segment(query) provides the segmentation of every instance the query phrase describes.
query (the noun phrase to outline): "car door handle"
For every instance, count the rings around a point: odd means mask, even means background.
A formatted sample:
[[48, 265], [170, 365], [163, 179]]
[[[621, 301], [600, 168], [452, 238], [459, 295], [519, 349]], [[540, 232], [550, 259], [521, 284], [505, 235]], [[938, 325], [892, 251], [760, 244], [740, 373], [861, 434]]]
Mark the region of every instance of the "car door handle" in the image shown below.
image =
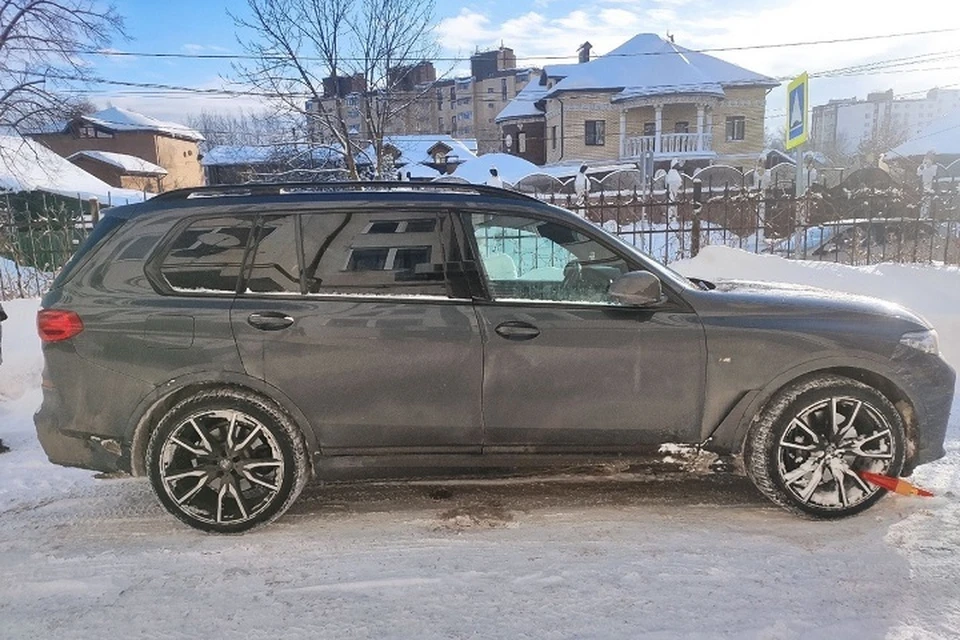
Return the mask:
[[540, 335], [540, 330], [535, 326], [526, 322], [514, 321], [509, 321], [500, 324], [495, 329], [496, 333], [502, 337], [509, 340], [520, 341], [530, 340], [535, 338]]
[[248, 318], [248, 323], [256, 329], [267, 331], [275, 331], [284, 329], [290, 326], [294, 323], [294, 318], [280, 312], [264, 312], [260, 313], [253, 313]]

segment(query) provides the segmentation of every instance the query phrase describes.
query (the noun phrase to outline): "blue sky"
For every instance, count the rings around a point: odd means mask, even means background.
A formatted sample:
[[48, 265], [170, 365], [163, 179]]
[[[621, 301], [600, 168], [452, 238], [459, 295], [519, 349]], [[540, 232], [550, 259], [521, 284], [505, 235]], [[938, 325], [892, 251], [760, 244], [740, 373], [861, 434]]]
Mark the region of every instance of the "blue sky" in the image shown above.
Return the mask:
[[[516, 51], [523, 65], [543, 63], [541, 56], [574, 55], [578, 44], [589, 39], [601, 55], [638, 32], [673, 33], [677, 43], [694, 49], [820, 40], [960, 27], [960, 16], [951, 0], [928, 0], [915, 10], [904, 2], [898, 10], [879, 10], [882, 4], [872, 0], [785, 0], [707, 2], [688, 0], [488, 0], [480, 2], [437, 0], [436, 33], [443, 56], [467, 56], [477, 48], [495, 47], [501, 40]], [[811, 87], [813, 105], [835, 97], [864, 96], [867, 91], [893, 89], [899, 95], [960, 82], [958, 32], [946, 34], [805, 47], [727, 52], [714, 54], [758, 72], [780, 77], [937, 52], [947, 57], [912, 67], [889, 67], [869, 75], [813, 80]], [[126, 20], [131, 41], [113, 43], [119, 50], [200, 53], [239, 53], [234, 26], [226, 11], [246, 12], [245, 0], [127, 0], [117, 5]], [[229, 61], [99, 58], [93, 60], [96, 72], [104, 78], [197, 87], [219, 88], [232, 71]], [[115, 104], [167, 119], [182, 119], [186, 113], [258, 108], [251, 99], [163, 95], [100, 86], [90, 98], [100, 106]], [[768, 114], [783, 112], [783, 90], [775, 90], [768, 99]]]

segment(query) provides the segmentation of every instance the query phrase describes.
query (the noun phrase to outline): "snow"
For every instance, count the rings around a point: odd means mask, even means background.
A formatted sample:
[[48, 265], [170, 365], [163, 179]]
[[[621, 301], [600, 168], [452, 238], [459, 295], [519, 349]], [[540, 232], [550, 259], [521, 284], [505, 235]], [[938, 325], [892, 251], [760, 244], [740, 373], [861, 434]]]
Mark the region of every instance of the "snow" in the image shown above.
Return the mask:
[[[428, 152], [439, 143], [445, 145], [451, 150], [446, 154], [451, 158], [456, 157], [460, 163], [477, 157], [475, 153], [462, 141], [445, 134], [412, 134], [388, 136], [384, 137], [384, 144], [392, 146], [400, 152], [400, 156], [395, 161], [395, 165], [414, 164], [429, 164], [434, 163], [434, 157]], [[371, 159], [377, 158], [372, 145], [364, 150], [361, 155]], [[475, 144], [475, 139], [470, 143]]]
[[[717, 475], [704, 478], [671, 473], [655, 477], [622, 473], [513, 481], [441, 481], [312, 486], [280, 522], [242, 537], [202, 535], [164, 513], [143, 479], [94, 479], [91, 473], [47, 464], [33, 433], [31, 415], [39, 400], [40, 356], [32, 325], [37, 300], [4, 302], [11, 319], [4, 324], [4, 362], [0, 367], [0, 435], [13, 451], [0, 455], [0, 636], [15, 638], [165, 637], [400, 638], [558, 639], [563, 638], [825, 638], [948, 639], [960, 636], [960, 526], [960, 407], [955, 403], [945, 459], [920, 468], [912, 480], [941, 496], [933, 499], [889, 497], [863, 515], [833, 523], [807, 521], [785, 513], [762, 498], [743, 477]], [[960, 272], [954, 269], [900, 265], [855, 268], [800, 262], [712, 247], [679, 267], [686, 273], [708, 277], [783, 279], [865, 293], [881, 293], [922, 313], [940, 329], [948, 359], [960, 365]], [[671, 446], [663, 451], [675, 459], [689, 453]]]
[[522, 158], [504, 153], [489, 153], [468, 161], [458, 166], [452, 175], [466, 180], [474, 184], [484, 184], [490, 176], [490, 167], [496, 167], [500, 177], [504, 182], [514, 184], [527, 175], [541, 172], [540, 167]]
[[275, 149], [272, 145], [252, 146], [226, 145], [220, 145], [209, 149], [200, 160], [202, 166], [217, 166], [252, 165], [268, 163], [274, 155]]
[[37, 190], [86, 199], [96, 197], [101, 203], [124, 204], [144, 201], [144, 193], [135, 190], [115, 188], [83, 170], [38, 142], [11, 135], [0, 135], [0, 189], [16, 192]]
[[110, 131], [150, 131], [170, 136], [183, 138], [196, 141], [203, 141], [205, 137], [197, 131], [182, 124], [164, 121], [119, 107], [111, 107], [90, 115], [83, 115], [80, 119]]
[[614, 100], [669, 94], [688, 93], [724, 96], [723, 86], [779, 86], [779, 82], [773, 78], [756, 73], [706, 54], [689, 50], [651, 33], [637, 35], [607, 54], [580, 65], [568, 65], [563, 68], [567, 75], [547, 93], [548, 98], [566, 91], [601, 90], [621, 90]]
[[70, 155], [67, 159], [72, 160], [78, 157], [86, 157], [122, 169], [126, 174], [143, 175], [167, 175], [167, 170], [160, 166], [135, 156], [119, 153], [91, 150], [83, 150]]
[[408, 174], [412, 178], [422, 178], [431, 179], [439, 177], [440, 174], [437, 170], [422, 164], [414, 163], [410, 163], [398, 168], [398, 172], [399, 172], [405, 175]]
[[496, 118], [495, 122], [499, 124], [507, 120], [535, 117], [542, 117], [545, 112], [537, 108], [536, 103], [545, 97], [549, 90], [546, 86], [540, 85], [538, 80], [534, 78], [509, 102]]

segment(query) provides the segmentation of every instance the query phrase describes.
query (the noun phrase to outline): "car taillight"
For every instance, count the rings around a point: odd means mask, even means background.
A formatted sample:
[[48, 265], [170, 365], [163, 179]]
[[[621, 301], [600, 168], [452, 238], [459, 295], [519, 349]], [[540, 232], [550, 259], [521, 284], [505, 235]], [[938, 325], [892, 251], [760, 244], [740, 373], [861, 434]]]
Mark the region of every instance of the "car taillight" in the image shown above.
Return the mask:
[[84, 328], [82, 320], [77, 313], [69, 310], [45, 309], [38, 312], [37, 322], [38, 332], [42, 342], [57, 342], [67, 340], [81, 333]]

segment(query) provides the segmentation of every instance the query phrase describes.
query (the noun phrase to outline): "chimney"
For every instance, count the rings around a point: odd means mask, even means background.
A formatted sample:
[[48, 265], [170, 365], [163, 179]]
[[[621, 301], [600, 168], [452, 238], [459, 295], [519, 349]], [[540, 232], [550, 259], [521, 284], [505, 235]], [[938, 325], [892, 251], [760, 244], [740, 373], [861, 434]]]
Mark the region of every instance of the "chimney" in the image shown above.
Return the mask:
[[588, 41], [581, 45], [578, 49], [578, 62], [582, 64], [590, 62], [591, 57], [590, 56], [592, 44]]

